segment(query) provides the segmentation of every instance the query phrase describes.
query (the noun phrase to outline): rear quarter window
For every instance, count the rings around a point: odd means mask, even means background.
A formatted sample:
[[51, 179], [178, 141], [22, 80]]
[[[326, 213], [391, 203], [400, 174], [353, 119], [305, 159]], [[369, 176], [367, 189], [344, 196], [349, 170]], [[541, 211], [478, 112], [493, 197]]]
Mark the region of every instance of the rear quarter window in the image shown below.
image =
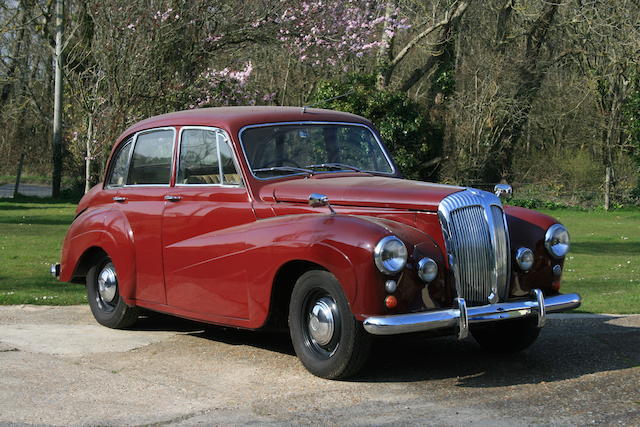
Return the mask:
[[132, 138], [130, 138], [123, 143], [114, 157], [111, 164], [112, 164], [107, 182], [107, 187], [120, 187], [125, 184], [127, 176], [129, 157], [132, 145]]
[[127, 181], [127, 185], [138, 185], [169, 184], [171, 175], [172, 158], [174, 138], [174, 132], [171, 128], [162, 130], [152, 131], [138, 134], [133, 153]]

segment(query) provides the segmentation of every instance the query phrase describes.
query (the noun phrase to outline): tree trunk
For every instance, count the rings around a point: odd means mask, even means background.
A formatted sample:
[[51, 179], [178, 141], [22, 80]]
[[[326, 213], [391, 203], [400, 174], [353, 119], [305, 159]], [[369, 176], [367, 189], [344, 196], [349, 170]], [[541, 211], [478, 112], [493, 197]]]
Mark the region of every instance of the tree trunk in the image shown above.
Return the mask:
[[453, 43], [456, 34], [459, 28], [459, 24], [469, 5], [474, 0], [464, 0], [454, 5], [447, 13], [447, 17], [442, 21], [431, 28], [439, 28], [438, 35], [435, 45], [435, 47], [439, 49], [440, 53], [429, 56], [423, 65], [415, 69], [410, 75], [401, 85], [401, 91], [409, 91], [415, 84], [428, 74], [437, 66], [450, 58], [442, 54], [452, 49], [447, 49], [447, 45]]
[[91, 172], [92, 150], [91, 148], [93, 139], [93, 116], [89, 114], [87, 130], [86, 146], [85, 169], [85, 194], [90, 190], [91, 186]]
[[605, 181], [604, 188], [604, 209], [607, 211], [611, 210], [610, 209], [610, 202], [611, 182], [611, 177], [612, 173], [611, 171], [612, 167], [606, 167]]
[[522, 61], [517, 70], [516, 90], [513, 99], [513, 107], [501, 122], [495, 124], [494, 128], [502, 130], [493, 142], [489, 150], [488, 160], [483, 169], [482, 178], [484, 182], [491, 183], [510, 179], [514, 152], [516, 143], [521, 136], [528, 119], [532, 104], [538, 94], [549, 65], [541, 63], [542, 48], [546, 41], [547, 36], [559, 7], [559, 3], [547, 3], [539, 17], [535, 20], [527, 34], [526, 47], [522, 57]]
[[605, 210], [609, 210], [611, 202], [611, 189], [615, 176], [615, 172], [613, 168], [614, 160], [614, 153], [619, 146], [620, 130], [622, 118], [622, 107], [625, 97], [625, 90], [628, 83], [621, 74], [616, 74], [609, 83], [611, 100], [611, 105], [609, 111], [607, 129], [605, 136], [604, 147], [605, 179], [604, 192], [604, 206]]
[[62, 37], [63, 29], [64, 7], [63, 0], [56, 0], [56, 23], [55, 46], [55, 78], [54, 101], [53, 133], [52, 152], [53, 167], [52, 180], [52, 197], [59, 197], [61, 184], [62, 172], [62, 111], [63, 79], [62, 70], [63, 72]]
[[15, 187], [14, 186], [13, 198], [15, 199], [19, 194], [19, 189], [24, 160], [25, 155], [23, 151], [20, 156], [20, 159], [18, 165], [16, 176]]
[[26, 30], [29, 16], [28, 11], [28, 6], [24, 0], [19, 2], [19, 8], [21, 12], [20, 26], [16, 38], [13, 50], [10, 57], [11, 61], [6, 73], [6, 80], [0, 91], [0, 105], [4, 105], [9, 99], [14, 89], [15, 85], [14, 79], [17, 77], [16, 74], [20, 74], [19, 65], [25, 61], [21, 58], [24, 54], [24, 46], [27, 40], [27, 32]]
[[377, 56], [377, 64], [378, 72], [376, 84], [377, 88], [381, 90], [388, 86], [390, 82], [393, 70], [392, 63], [393, 47], [393, 43], [395, 39], [395, 35], [390, 32], [390, 25], [397, 17], [396, 11], [397, 7], [397, 0], [390, 0], [386, 2], [385, 13], [385, 19], [384, 26], [381, 38], [381, 44]]

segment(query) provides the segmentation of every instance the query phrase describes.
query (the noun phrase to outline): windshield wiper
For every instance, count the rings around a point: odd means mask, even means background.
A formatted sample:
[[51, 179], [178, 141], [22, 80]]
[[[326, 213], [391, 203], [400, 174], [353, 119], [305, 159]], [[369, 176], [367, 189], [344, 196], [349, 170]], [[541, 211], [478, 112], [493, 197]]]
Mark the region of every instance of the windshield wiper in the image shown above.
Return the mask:
[[273, 167], [269, 167], [263, 168], [253, 169], [253, 172], [267, 172], [274, 171], [295, 172], [300, 172], [305, 173], [309, 175], [313, 175], [314, 171], [310, 169], [288, 166], [275, 166]]
[[351, 170], [357, 172], [362, 172], [361, 170], [353, 166], [341, 163], [323, 163], [321, 164], [307, 165], [304, 167], [312, 169], [317, 168], [321, 168], [346, 169]]

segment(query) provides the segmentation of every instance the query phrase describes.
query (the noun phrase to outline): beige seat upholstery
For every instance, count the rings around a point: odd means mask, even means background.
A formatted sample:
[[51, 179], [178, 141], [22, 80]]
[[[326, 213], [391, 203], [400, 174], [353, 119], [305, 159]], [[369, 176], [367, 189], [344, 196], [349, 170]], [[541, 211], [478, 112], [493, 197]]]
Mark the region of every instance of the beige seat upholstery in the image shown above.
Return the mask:
[[187, 178], [186, 183], [189, 184], [220, 184], [220, 176], [217, 174], [212, 174], [208, 175], [192, 175]]
[[224, 183], [227, 184], [239, 184], [241, 183], [241, 179], [239, 175], [240, 174], [233, 174], [224, 174]]

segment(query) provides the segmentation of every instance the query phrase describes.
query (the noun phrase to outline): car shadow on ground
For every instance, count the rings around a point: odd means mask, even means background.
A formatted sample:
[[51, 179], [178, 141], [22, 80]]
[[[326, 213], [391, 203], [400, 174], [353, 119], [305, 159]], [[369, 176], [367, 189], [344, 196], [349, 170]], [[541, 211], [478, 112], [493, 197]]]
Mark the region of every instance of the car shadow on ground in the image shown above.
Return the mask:
[[576, 378], [589, 374], [626, 369], [640, 366], [640, 328], [619, 326], [609, 323], [612, 317], [602, 317], [552, 321], [542, 332], [532, 347], [517, 354], [498, 354], [485, 351], [471, 338], [459, 341], [451, 337], [447, 337], [424, 340], [415, 337], [399, 336], [376, 340], [369, 363], [356, 381], [369, 382], [406, 382], [458, 378], [457, 386], [479, 388], [550, 382]]
[[[480, 348], [471, 337], [461, 341], [451, 337], [426, 338], [419, 335], [405, 335], [375, 338], [368, 362], [358, 375], [346, 380], [354, 382], [412, 382], [455, 378], [459, 387], [483, 388], [557, 381], [580, 377], [588, 374], [626, 369], [640, 366], [640, 328], [610, 324], [614, 317], [594, 317], [551, 320], [533, 346], [520, 353], [508, 355], [490, 353]], [[134, 329], [151, 331], [164, 330], [182, 332], [195, 337], [227, 344], [247, 346], [288, 355], [296, 356], [287, 332], [251, 331], [214, 326], [154, 313], [141, 318]]]
[[145, 311], [141, 316], [132, 329], [143, 331], [170, 331], [179, 332], [204, 339], [232, 345], [243, 345], [294, 356], [296, 356], [288, 334], [284, 332], [266, 331], [262, 330], [254, 331], [211, 325], [159, 313]]

